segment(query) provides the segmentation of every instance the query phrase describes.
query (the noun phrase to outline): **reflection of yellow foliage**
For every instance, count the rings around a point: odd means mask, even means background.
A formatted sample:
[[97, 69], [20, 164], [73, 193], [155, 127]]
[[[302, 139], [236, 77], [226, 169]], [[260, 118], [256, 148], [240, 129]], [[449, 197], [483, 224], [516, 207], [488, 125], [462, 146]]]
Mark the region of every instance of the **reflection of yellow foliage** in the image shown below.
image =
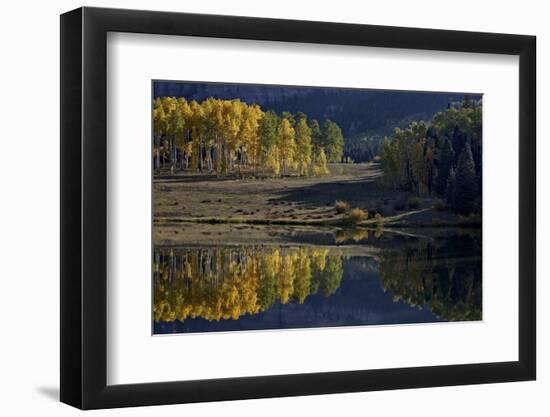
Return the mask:
[[368, 239], [369, 235], [368, 229], [359, 229], [354, 228], [352, 229], [341, 229], [337, 231], [335, 235], [335, 239], [336, 243], [344, 243], [352, 239], [354, 242], [359, 242]]
[[291, 302], [303, 303], [307, 297], [321, 288], [324, 295], [328, 296], [338, 289], [343, 273], [341, 256], [329, 256], [326, 248], [297, 248], [293, 247], [275, 248], [238, 248], [187, 249], [177, 252], [170, 250], [157, 250], [154, 258], [157, 263], [154, 267], [155, 277], [153, 314], [155, 321], [169, 322], [200, 317], [210, 321], [216, 321], [224, 319], [236, 319], [246, 314], [255, 314], [268, 309], [277, 300], [283, 304]]
[[355, 229], [353, 230], [352, 239], [356, 242], [357, 242], [368, 239], [369, 234], [368, 230], [364, 229]]
[[302, 304], [310, 292], [312, 276], [311, 267], [311, 260], [309, 256], [303, 256], [303, 255], [299, 257], [297, 268], [298, 267], [296, 278], [294, 282], [294, 294], [300, 304]]
[[326, 258], [328, 254], [328, 249], [324, 248], [319, 248], [315, 249], [311, 249], [311, 256], [313, 268], [321, 272], [325, 269], [326, 262]]
[[337, 230], [335, 234], [335, 239], [336, 243], [343, 243], [347, 241], [349, 239], [347, 231], [344, 229], [340, 230]]

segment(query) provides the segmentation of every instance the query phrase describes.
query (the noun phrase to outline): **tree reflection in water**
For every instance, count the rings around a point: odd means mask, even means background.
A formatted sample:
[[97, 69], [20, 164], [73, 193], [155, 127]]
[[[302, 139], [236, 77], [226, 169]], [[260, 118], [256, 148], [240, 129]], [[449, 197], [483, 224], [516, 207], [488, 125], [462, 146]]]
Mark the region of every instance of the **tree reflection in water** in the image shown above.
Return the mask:
[[339, 288], [343, 273], [342, 256], [329, 256], [327, 248], [281, 247], [216, 247], [214, 248], [170, 249], [156, 248], [154, 254], [154, 301], [153, 310], [154, 320], [168, 322], [190, 318], [201, 317], [209, 321], [217, 321], [223, 319], [237, 319], [245, 314], [256, 314], [268, 309], [278, 300], [282, 305], [292, 302], [302, 304], [308, 296], [319, 292], [326, 296], [333, 294]]
[[467, 321], [482, 320], [481, 249], [478, 239], [472, 239], [466, 236], [460, 236], [450, 240], [445, 240], [443, 244], [431, 241], [422, 244], [410, 245], [401, 251], [389, 250], [383, 252], [379, 266], [380, 283], [385, 291], [390, 291], [395, 302], [402, 300], [412, 307], [422, 308], [427, 305], [435, 315], [449, 321]]
[[[372, 269], [372, 258], [347, 255], [345, 246], [337, 249], [320, 246], [290, 247], [280, 246], [234, 246], [229, 247], [171, 248], [156, 247], [154, 251], [154, 288], [153, 315], [155, 322], [171, 322], [199, 318], [209, 321], [236, 320], [245, 315], [255, 315], [268, 310], [276, 304], [304, 304], [307, 298], [315, 294], [330, 297], [340, 288], [343, 279], [366, 279], [367, 273], [357, 274], [357, 267], [368, 258]], [[412, 309], [428, 309], [437, 317], [446, 321], [481, 320], [481, 248], [477, 239], [463, 236], [440, 240], [414, 239], [410, 241], [400, 241], [372, 255], [380, 287], [396, 303], [404, 303]], [[354, 232], [346, 238], [363, 241], [368, 235], [364, 232]]]

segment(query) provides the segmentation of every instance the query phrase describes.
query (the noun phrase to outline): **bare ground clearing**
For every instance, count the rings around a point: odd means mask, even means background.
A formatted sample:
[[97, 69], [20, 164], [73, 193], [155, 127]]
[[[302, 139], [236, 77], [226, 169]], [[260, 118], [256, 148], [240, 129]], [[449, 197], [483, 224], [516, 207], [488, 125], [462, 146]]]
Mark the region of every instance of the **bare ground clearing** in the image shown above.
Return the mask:
[[393, 193], [378, 184], [377, 180], [382, 173], [375, 164], [354, 164], [348, 165], [336, 164], [331, 166], [331, 175], [316, 177], [292, 177], [268, 179], [228, 179], [212, 177], [182, 176], [178, 179], [154, 180], [154, 216], [156, 220], [189, 220], [205, 218], [260, 220], [329, 220], [339, 218], [334, 208], [335, 200], [345, 200], [355, 207], [359, 207], [367, 210], [379, 203], [389, 202]]
[[372, 225], [374, 213], [381, 213], [384, 226], [398, 225], [459, 225], [457, 216], [447, 211], [440, 212], [433, 209], [434, 200], [428, 197], [417, 199], [417, 207], [407, 211], [396, 211], [393, 206], [402, 193], [396, 192], [381, 184], [380, 180], [382, 172], [378, 164], [368, 163], [364, 164], [330, 164], [330, 175], [315, 177], [292, 177], [261, 179], [253, 178], [239, 179], [193, 174], [186, 174], [171, 178], [155, 179], [153, 186], [153, 193], [155, 229], [168, 230], [176, 224], [194, 222], [198, 223], [299, 225], [312, 227], [341, 225], [343, 216], [335, 211], [336, 200], [346, 201], [351, 206], [368, 211], [371, 218], [362, 225]]

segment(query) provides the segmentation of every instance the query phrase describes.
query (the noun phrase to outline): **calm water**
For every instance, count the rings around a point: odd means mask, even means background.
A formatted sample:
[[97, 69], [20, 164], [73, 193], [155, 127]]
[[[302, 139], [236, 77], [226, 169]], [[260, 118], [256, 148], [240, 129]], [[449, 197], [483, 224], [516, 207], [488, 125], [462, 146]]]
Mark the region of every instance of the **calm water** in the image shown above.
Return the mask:
[[355, 230], [335, 232], [332, 239], [325, 234], [319, 237], [295, 238], [286, 244], [201, 246], [189, 245], [165, 247], [159, 246], [154, 249], [153, 295], [153, 330], [154, 334], [302, 328], [482, 320], [481, 239], [478, 233], [451, 232], [429, 236], [407, 233]]

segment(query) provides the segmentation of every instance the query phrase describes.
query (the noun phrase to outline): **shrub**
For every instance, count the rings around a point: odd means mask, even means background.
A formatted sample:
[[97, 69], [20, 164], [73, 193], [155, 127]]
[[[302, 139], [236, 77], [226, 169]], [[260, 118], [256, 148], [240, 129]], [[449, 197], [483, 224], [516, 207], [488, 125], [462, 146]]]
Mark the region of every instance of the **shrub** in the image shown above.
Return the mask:
[[365, 211], [359, 208], [355, 208], [351, 210], [346, 215], [344, 218], [345, 223], [351, 224], [354, 225], [360, 223], [360, 222], [368, 219], [368, 212]]
[[408, 208], [410, 209], [414, 209], [419, 207], [420, 205], [420, 199], [417, 197], [409, 197], [407, 204]]
[[348, 211], [350, 207], [348, 203], [344, 201], [338, 200], [337, 200], [335, 204], [335, 208], [337, 213], [340, 214], [344, 213]]

